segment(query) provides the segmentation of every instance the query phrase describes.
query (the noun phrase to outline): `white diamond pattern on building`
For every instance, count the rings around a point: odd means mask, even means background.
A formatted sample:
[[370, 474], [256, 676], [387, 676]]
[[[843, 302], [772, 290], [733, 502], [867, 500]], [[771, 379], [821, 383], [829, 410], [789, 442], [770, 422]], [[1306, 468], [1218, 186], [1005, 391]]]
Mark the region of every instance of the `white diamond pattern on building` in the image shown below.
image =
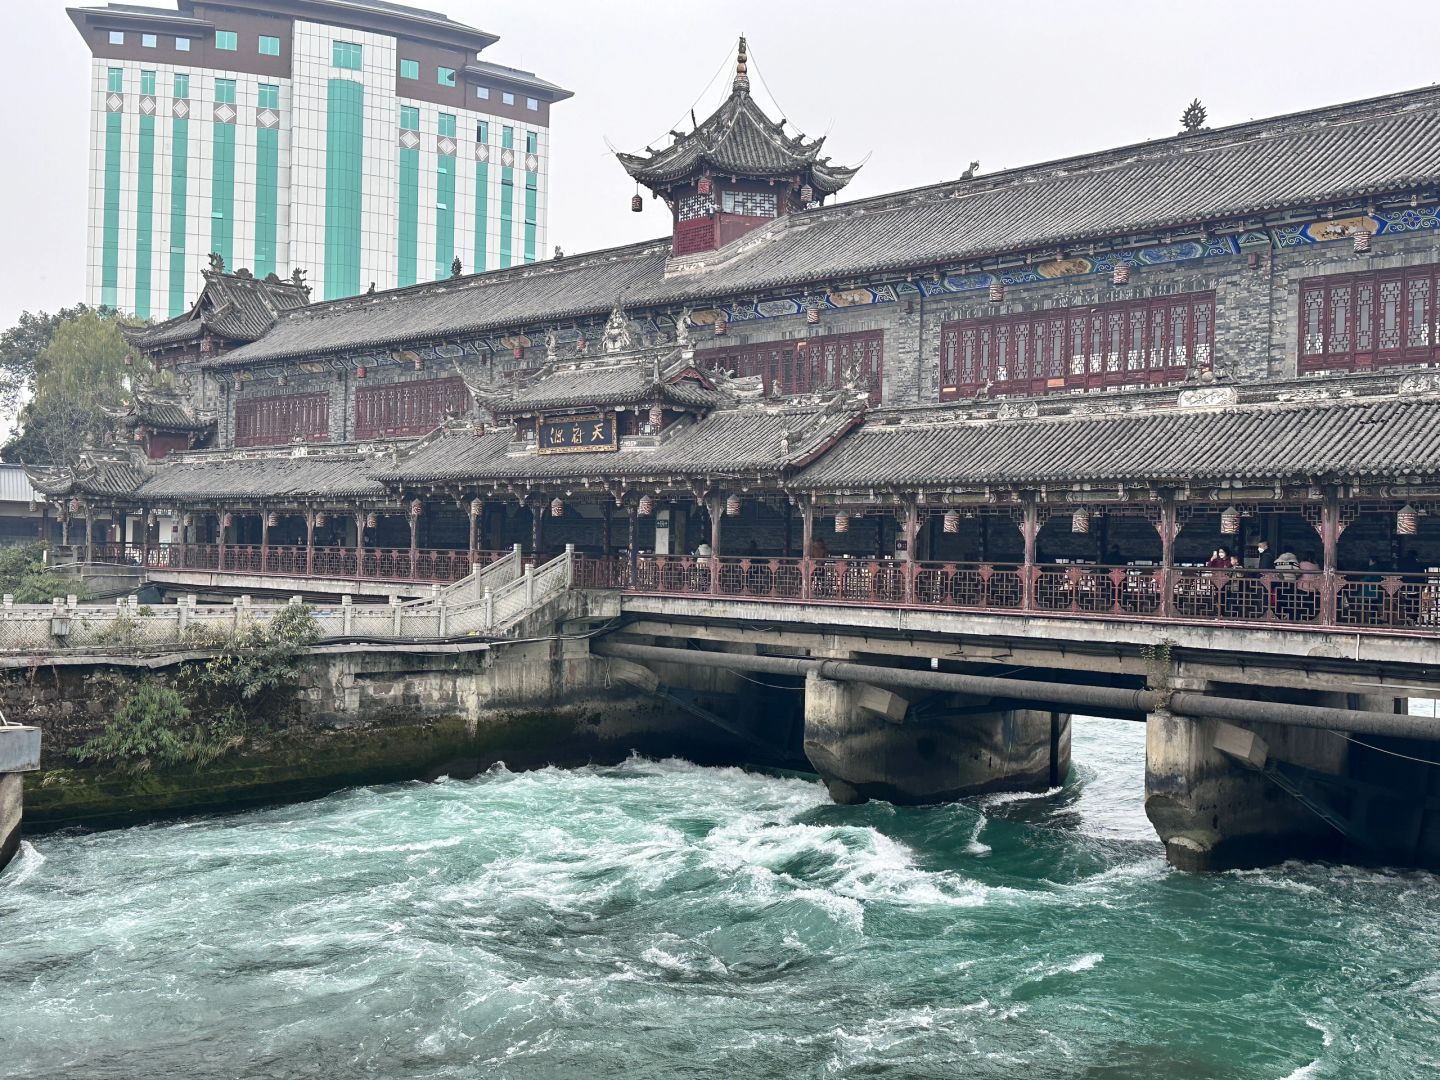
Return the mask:
[[156, 109], [156, 102], [154, 96], [142, 96], [140, 103], [140, 110], [142, 114], [149, 116], [154, 116]]
[[538, 171], [539, 163], [538, 155], [533, 154], [527, 154], [525, 161], [525, 167], [527, 171], [534, 172]]
[[421, 140], [416, 132], [406, 129], [402, 129], [398, 139], [400, 146], [406, 149], [415, 149]]
[[503, 148], [501, 155], [501, 162], [502, 166], [508, 168], [513, 167], [515, 160], [515, 156], [513, 150], [509, 148]]
[[177, 99], [173, 102], [172, 113], [174, 117], [183, 119], [188, 118], [190, 111], [189, 101], [185, 99]]
[[256, 117], [257, 126], [264, 128], [273, 128], [279, 125], [279, 116], [277, 112], [269, 108], [262, 108], [257, 110]]
[[213, 115], [215, 121], [224, 124], [233, 124], [237, 116], [237, 111], [234, 106], [228, 103], [220, 103], [215, 106]]
[[121, 112], [123, 109], [123, 96], [118, 93], [110, 93], [106, 99], [106, 107], [108, 112]]
[[447, 137], [441, 137], [438, 142], [437, 147], [439, 154], [446, 156], [455, 156], [456, 150], [456, 144], [454, 139]]
[[488, 144], [476, 142], [475, 146], [474, 155], [475, 161], [484, 163], [490, 161], [490, 152]]

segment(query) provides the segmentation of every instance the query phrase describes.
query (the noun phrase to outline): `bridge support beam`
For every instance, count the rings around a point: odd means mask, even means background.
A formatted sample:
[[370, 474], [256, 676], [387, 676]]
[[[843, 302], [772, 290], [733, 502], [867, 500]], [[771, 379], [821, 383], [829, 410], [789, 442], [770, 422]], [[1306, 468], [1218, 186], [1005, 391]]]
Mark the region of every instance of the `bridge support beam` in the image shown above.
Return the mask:
[[[1294, 858], [1340, 858], [1346, 845], [1343, 800], [1324, 794], [1327, 778], [1335, 779], [1334, 793], [1343, 792], [1350, 744], [1337, 732], [1316, 728], [1287, 727], [1256, 721], [1232, 723], [1220, 719], [1178, 716], [1162, 708], [1147, 714], [1145, 811], [1166, 849], [1167, 860], [1178, 869], [1212, 871], [1262, 866]], [[1345, 708], [1345, 695], [1309, 694], [1307, 704]], [[1297, 797], [1294, 779], [1299, 774], [1313, 798]]]
[[812, 671], [805, 677], [804, 752], [837, 803], [855, 803], [873, 797], [900, 804], [928, 804], [991, 791], [1043, 791], [1062, 782], [1070, 768], [1070, 724], [1068, 714], [1040, 709], [994, 708], [988, 699], [959, 694], [913, 695], [915, 701], [870, 683], [829, 680]]

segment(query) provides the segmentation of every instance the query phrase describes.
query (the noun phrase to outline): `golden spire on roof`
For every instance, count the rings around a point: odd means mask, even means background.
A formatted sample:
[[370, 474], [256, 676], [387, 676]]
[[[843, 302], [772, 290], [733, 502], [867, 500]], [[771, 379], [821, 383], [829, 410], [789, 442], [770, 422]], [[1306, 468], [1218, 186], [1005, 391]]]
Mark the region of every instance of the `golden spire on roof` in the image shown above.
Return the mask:
[[733, 87], [734, 91], [748, 93], [750, 86], [747, 71], [747, 49], [745, 36], [742, 34], [739, 39], [736, 67], [736, 72]]

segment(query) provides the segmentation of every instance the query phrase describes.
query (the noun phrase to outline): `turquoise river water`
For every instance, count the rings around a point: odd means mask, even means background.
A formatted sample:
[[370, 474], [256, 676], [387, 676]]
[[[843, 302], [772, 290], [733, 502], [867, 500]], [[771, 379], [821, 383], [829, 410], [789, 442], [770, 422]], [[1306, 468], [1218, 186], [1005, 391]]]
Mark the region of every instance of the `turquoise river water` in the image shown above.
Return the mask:
[[1196, 877], [1168, 870], [1142, 810], [1143, 730], [1136, 724], [1079, 720], [1070, 782], [1044, 796], [990, 797], [936, 808], [833, 807], [815, 781], [636, 759], [619, 767], [513, 774], [500, 768], [473, 780], [352, 790], [301, 805], [92, 834], [34, 836], [0, 880], [0, 1076], [33, 1078], [912, 1077], [1402, 1078], [1440, 1075], [1440, 877], [1293, 863], [1266, 871]]

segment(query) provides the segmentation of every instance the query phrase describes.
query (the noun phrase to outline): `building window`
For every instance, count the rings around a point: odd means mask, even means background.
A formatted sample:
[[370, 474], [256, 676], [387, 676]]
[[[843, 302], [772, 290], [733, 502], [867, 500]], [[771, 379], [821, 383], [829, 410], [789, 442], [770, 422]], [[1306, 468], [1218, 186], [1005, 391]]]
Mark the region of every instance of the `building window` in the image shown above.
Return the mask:
[[124, 33], [119, 31], [110, 31], [108, 34], [108, 42], [112, 45], [124, 45]]
[[215, 84], [215, 103], [220, 104], [234, 104], [236, 99], [236, 80], [230, 79], [216, 79]]
[[727, 213], [755, 217], [776, 217], [776, 195], [772, 192], [759, 192], [725, 191], [722, 197], [722, 210]]
[[454, 69], [447, 67], [441, 66], [437, 68], [437, 84], [442, 86], [453, 87], [456, 85], [456, 73]]
[[1308, 279], [1301, 283], [1298, 369], [1302, 373], [1330, 370], [1364, 371], [1379, 367], [1409, 364], [1432, 364], [1440, 360], [1440, 320], [1437, 316], [1436, 293], [1440, 285], [1440, 266], [1430, 265]]
[[234, 444], [238, 447], [284, 444], [295, 438], [313, 441], [328, 439], [328, 395], [324, 393], [310, 394], [292, 394], [239, 402], [236, 407]]
[[711, 215], [714, 211], [713, 195], [691, 194], [680, 197], [678, 209], [678, 221], [685, 221], [692, 220]]
[[404, 79], [415, 80], [419, 80], [419, 63], [417, 60], [401, 59], [399, 63], [399, 76]]
[[490, 88], [482, 86], [475, 86], [475, 95], [477, 99], [484, 100], [489, 100], [491, 95]]
[[507, 92], [502, 92], [502, 103], [506, 105], [515, 105], [515, 94]]
[[438, 122], [437, 131], [440, 136], [454, 138], [456, 133], [456, 117], [452, 114], [439, 113], [438, 116]]
[[1204, 292], [1111, 304], [1048, 310], [944, 323], [941, 330], [940, 400], [972, 395], [985, 388], [990, 394], [1042, 394], [1054, 392], [1134, 388], [1171, 383], [1186, 378], [1192, 368], [1208, 367], [1212, 359], [1215, 293]]
[[530, 154], [534, 154], [538, 152], [538, 134], [532, 131], [527, 131], [526, 136], [526, 152]]
[[280, 56], [280, 39], [276, 36], [265, 36], [263, 35], [258, 37], [258, 50], [261, 55], [272, 56]]
[[236, 51], [238, 48], [238, 37], [237, 32], [233, 31], [217, 30], [215, 34], [215, 49], [225, 51]]
[[189, 98], [189, 76], [185, 74], [176, 74], [174, 77], [174, 96], [177, 98]]
[[191, 39], [183, 37], [177, 37], [175, 40], [175, 47], [177, 51], [187, 52], [191, 50]]
[[488, 123], [484, 121], [478, 121], [476, 129], [476, 139], [477, 143], [488, 143]]
[[419, 108], [411, 106], [399, 106], [399, 125], [401, 129], [415, 132], [419, 132]]
[[263, 109], [279, 110], [279, 85], [260, 84], [258, 88], [258, 106]]
[[123, 91], [123, 69], [119, 68], [109, 68], [107, 71], [107, 89], [109, 92], [116, 93]]
[[366, 439], [391, 436], [423, 435], [430, 432], [449, 416], [460, 416], [468, 411], [470, 403], [464, 381], [457, 376], [357, 389], [355, 401], [355, 439]]
[[147, 48], [156, 48], [158, 43], [157, 35], [153, 34], [142, 34], [141, 41], [142, 47]]
[[539, 103], [537, 99], [532, 97], [526, 97], [526, 109], [537, 112]]
[[140, 93], [143, 95], [154, 95], [156, 92], [156, 71], [142, 71], [140, 77]]
[[883, 331], [876, 330], [813, 337], [803, 342], [789, 341], [770, 342], [731, 350], [705, 350], [706, 365], [718, 364], [743, 376], [760, 375], [767, 393], [806, 393], [838, 387], [852, 368], [859, 373], [862, 385], [868, 385], [872, 405], [880, 402], [883, 365]]
[[332, 41], [332, 66], [355, 70], [360, 70], [362, 66], [362, 47], [358, 44], [339, 41]]

